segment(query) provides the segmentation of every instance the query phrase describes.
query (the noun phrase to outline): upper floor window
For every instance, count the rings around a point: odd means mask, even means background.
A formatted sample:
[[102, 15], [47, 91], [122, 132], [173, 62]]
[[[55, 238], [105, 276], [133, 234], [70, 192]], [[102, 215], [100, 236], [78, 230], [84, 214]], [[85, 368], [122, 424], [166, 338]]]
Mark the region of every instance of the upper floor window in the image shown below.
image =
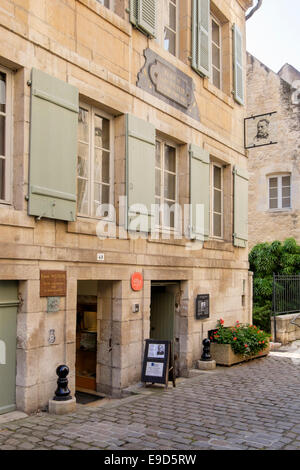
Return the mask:
[[165, 0], [165, 8], [164, 31], [164, 48], [172, 54], [176, 56], [177, 54], [177, 39], [178, 19], [177, 21], [178, 15], [178, 8], [177, 4], [180, 0]]
[[108, 8], [113, 9], [113, 0], [96, 0], [103, 5]]
[[213, 237], [222, 238], [223, 236], [223, 170], [221, 166], [214, 163], [211, 167], [211, 189], [212, 187], [211, 196], [211, 234]]
[[159, 219], [158, 224], [161, 228], [171, 229], [175, 229], [176, 216], [175, 205], [177, 201], [177, 151], [176, 146], [158, 139], [156, 145], [155, 183], [155, 199], [156, 205], [160, 207]]
[[86, 216], [99, 216], [110, 215], [107, 213], [99, 213], [99, 207], [103, 204], [108, 204], [112, 203], [113, 188], [112, 181], [113, 138], [112, 133], [112, 118], [108, 115], [95, 107], [81, 103], [80, 107], [78, 121], [78, 151], [77, 174], [77, 188], [78, 214]]
[[12, 125], [11, 121], [12, 117], [11, 100], [12, 89], [11, 80], [11, 73], [5, 69], [0, 68], [0, 202], [8, 202], [10, 198], [10, 174], [11, 152], [11, 131]]
[[286, 175], [282, 175], [274, 176], [269, 177], [269, 209], [287, 209], [291, 208], [291, 175], [284, 174]]
[[219, 22], [213, 17], [211, 17], [211, 80], [214, 86], [220, 89], [222, 88], [222, 66], [221, 37], [221, 26]]
[[156, 39], [159, 44], [167, 51], [171, 53], [172, 55], [177, 56], [178, 52], [178, 36], [179, 0], [159, 0], [156, 16]]

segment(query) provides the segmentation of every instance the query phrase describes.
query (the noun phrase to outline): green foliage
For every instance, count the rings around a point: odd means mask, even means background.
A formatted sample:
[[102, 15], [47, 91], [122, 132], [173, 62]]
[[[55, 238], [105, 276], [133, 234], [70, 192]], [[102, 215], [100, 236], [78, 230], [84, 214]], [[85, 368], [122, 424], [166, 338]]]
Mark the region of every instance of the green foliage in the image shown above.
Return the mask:
[[267, 301], [265, 305], [261, 306], [254, 304], [253, 309], [253, 322], [258, 328], [263, 330], [268, 333], [272, 332], [271, 331], [271, 321], [270, 319], [272, 307], [272, 303], [271, 301]]
[[272, 303], [273, 283], [273, 273], [278, 274], [300, 274], [300, 247], [294, 238], [288, 238], [283, 243], [279, 241], [275, 241], [271, 243], [261, 243], [254, 246], [249, 255], [250, 270], [254, 272], [253, 285], [253, 300], [254, 304], [253, 315], [253, 320], [255, 325], [267, 331], [270, 331], [270, 315]]
[[257, 326], [251, 325], [242, 325], [237, 321], [235, 327], [223, 327], [224, 321], [220, 318], [218, 330], [216, 329], [210, 339], [219, 344], [229, 344], [235, 354], [246, 356], [254, 355], [265, 349], [269, 343], [269, 335], [265, 332], [257, 328]]

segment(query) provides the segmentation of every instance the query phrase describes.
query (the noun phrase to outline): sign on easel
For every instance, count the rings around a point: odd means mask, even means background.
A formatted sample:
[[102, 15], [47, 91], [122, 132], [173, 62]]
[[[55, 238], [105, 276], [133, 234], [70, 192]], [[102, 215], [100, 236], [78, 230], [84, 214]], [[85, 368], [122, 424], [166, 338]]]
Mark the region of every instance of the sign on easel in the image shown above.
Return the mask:
[[142, 373], [142, 382], [147, 383], [156, 383], [165, 384], [166, 389], [168, 386], [169, 379], [173, 382], [173, 386], [176, 387], [175, 378], [175, 374], [173, 360], [171, 352], [171, 342], [169, 341], [147, 339], [146, 342]]

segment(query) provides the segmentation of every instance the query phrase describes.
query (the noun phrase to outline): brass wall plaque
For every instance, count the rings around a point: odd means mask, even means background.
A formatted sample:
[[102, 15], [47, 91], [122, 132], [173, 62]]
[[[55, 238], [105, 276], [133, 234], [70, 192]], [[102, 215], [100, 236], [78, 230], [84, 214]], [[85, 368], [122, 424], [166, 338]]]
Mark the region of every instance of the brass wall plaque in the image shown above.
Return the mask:
[[66, 297], [66, 271], [48, 270], [40, 270], [40, 297]]
[[171, 64], [150, 49], [144, 50], [145, 64], [138, 75], [137, 86], [157, 97], [181, 111], [199, 121], [199, 112], [194, 93], [194, 86], [193, 79]]

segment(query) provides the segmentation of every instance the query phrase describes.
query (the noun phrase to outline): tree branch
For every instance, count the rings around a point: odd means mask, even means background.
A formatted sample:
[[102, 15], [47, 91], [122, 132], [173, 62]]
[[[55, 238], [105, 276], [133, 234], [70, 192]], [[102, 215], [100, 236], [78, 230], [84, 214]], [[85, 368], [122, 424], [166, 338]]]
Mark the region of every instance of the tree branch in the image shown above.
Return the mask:
[[246, 21], [251, 18], [256, 11], [262, 6], [263, 0], [258, 0], [258, 1], [255, 7], [253, 7], [253, 8], [248, 14], [247, 16], [246, 14]]

